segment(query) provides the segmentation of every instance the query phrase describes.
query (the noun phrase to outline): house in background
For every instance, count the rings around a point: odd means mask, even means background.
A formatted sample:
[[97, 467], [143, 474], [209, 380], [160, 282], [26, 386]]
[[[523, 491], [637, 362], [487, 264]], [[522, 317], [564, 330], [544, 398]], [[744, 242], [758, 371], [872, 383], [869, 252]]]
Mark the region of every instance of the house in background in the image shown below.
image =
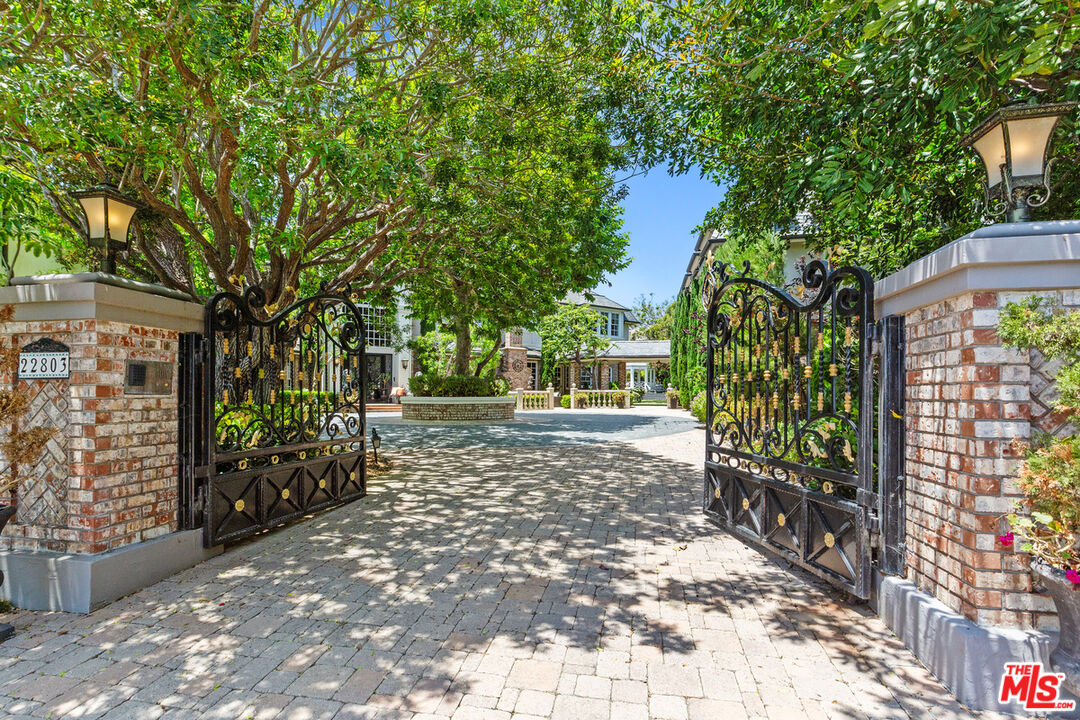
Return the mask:
[[376, 307], [364, 302], [358, 306], [366, 325], [366, 336], [367, 380], [368, 400], [374, 402], [387, 402], [393, 387], [407, 387], [408, 380], [413, 374], [414, 361], [411, 351], [404, 341], [419, 336], [421, 329], [419, 320], [412, 317], [404, 299], [398, 301], [397, 308]]
[[[599, 314], [597, 333], [610, 341], [610, 346], [595, 358], [583, 358], [583, 363], [565, 362], [555, 368], [553, 384], [556, 392], [568, 393], [572, 384], [581, 389], [610, 389], [614, 383], [621, 388], [629, 387], [631, 381], [652, 391], [658, 386], [655, 364], [670, 362], [669, 341], [630, 340], [630, 328], [640, 323], [631, 309], [602, 294], [590, 293], [594, 299], [590, 300], [582, 293], [569, 293], [563, 303], [589, 306]], [[528, 330], [517, 329], [504, 332], [499, 374], [506, 377], [513, 389], [540, 389], [542, 342], [538, 334]]]

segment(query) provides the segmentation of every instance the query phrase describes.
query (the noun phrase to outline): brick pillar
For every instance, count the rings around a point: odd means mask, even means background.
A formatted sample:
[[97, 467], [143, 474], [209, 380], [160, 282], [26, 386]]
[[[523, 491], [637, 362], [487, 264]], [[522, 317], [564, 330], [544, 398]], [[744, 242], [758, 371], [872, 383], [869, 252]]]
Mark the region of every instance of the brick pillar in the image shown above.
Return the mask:
[[[66, 380], [19, 381], [17, 386], [31, 395], [32, 424], [50, 424], [60, 430], [43, 457], [27, 474], [18, 494], [18, 513], [5, 530], [0, 550], [47, 550], [78, 554], [97, 553], [152, 539], [177, 529], [178, 468], [177, 463], [178, 424], [176, 376], [179, 331], [201, 329], [203, 313], [202, 305], [129, 289], [92, 283], [15, 286], [0, 290], [0, 304], [14, 304], [15, 319], [0, 328], [5, 342], [20, 347], [40, 338], [49, 337], [70, 347], [70, 377]], [[128, 361], [163, 361], [173, 368], [171, 383], [163, 393], [150, 395], [125, 394], [125, 372]]]
[[[1002, 547], [996, 538], [1008, 529], [1005, 518], [1021, 496], [1013, 481], [1018, 458], [1013, 441], [1027, 441], [1037, 428], [1062, 433], [1061, 419], [1048, 410], [1053, 369], [1034, 352], [1004, 348], [996, 334], [1001, 312], [1008, 303], [1038, 293], [1067, 308], [1080, 306], [1080, 239], [1075, 233], [1037, 231], [1037, 226], [1022, 224], [984, 228], [876, 283], [877, 317], [901, 313], [906, 319], [906, 542], [908, 579], [952, 609], [983, 626], [1050, 629], [1058, 624], [1049, 597], [1036, 593], [1026, 554], [1019, 547]], [[1006, 235], [1010, 230], [1028, 233], [1019, 238]]]
[[609, 364], [606, 360], [599, 363], [599, 381], [597, 385], [597, 389], [604, 390], [610, 389], [609, 373], [608, 372]]
[[1012, 510], [1019, 496], [1010, 481], [1016, 462], [1011, 441], [1030, 438], [1031, 367], [1028, 352], [1004, 349], [995, 334], [1000, 311], [1009, 297], [1002, 293], [968, 293], [914, 311], [907, 316], [907, 518], [909, 539], [908, 558], [910, 578], [938, 599], [981, 624], [1029, 627], [1041, 625], [1040, 614], [1053, 610], [1047, 598], [1035, 595], [1026, 557], [999, 545], [996, 537], [1006, 529], [1002, 516]]
[[501, 374], [510, 384], [511, 390], [518, 388], [528, 388], [530, 381], [527, 352], [522, 341], [523, 334], [521, 328], [507, 331], [504, 336], [504, 345], [502, 349]]

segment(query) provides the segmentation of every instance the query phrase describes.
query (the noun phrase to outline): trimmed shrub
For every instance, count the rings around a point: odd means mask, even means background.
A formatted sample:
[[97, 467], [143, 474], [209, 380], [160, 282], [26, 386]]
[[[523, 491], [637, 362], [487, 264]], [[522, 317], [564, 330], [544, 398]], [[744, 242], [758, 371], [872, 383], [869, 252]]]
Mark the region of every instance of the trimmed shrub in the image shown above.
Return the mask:
[[410, 378], [410, 390], [413, 395], [424, 397], [490, 397], [507, 394], [507, 386], [505, 382], [488, 377], [480, 377], [464, 375], [448, 376], [444, 377], [433, 373], [427, 373]]
[[311, 403], [318, 401], [324, 403], [334, 403], [337, 399], [335, 394], [325, 391], [314, 391], [313, 390], [282, 390], [283, 400], [288, 404]]
[[566, 409], [570, 409], [571, 396], [568, 394], [564, 394], [560, 396], [560, 403], [562, 407]]
[[695, 395], [690, 404], [690, 410], [692, 415], [701, 422], [705, 424], [706, 418], [706, 395], [705, 391], [702, 391]]

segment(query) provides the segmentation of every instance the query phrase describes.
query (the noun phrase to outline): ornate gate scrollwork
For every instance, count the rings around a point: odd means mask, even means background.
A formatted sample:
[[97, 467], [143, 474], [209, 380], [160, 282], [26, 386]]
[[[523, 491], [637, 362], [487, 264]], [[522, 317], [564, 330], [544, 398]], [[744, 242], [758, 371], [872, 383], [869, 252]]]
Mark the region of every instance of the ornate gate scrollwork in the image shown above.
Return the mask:
[[[364, 320], [348, 292], [341, 294], [319, 293], [275, 313], [259, 289], [251, 287], [242, 294], [220, 293], [207, 302], [205, 335], [186, 338], [186, 391], [195, 407], [185, 413], [188, 429], [185, 449], [185, 427], [181, 427], [182, 455], [191, 455], [188, 502], [200, 508], [207, 547], [240, 538], [321, 509], [356, 499], [366, 494], [365, 431], [366, 365]], [[193, 512], [188, 524], [199, 524]]]
[[748, 263], [741, 272], [719, 262], [705, 269], [703, 300], [708, 313], [705, 514], [712, 520], [814, 572], [862, 598], [869, 597], [871, 573], [871, 531], [877, 527], [879, 498], [875, 481], [875, 431], [880, 430], [876, 416], [880, 397], [875, 380], [877, 327], [873, 317], [873, 280], [864, 269], [849, 266], [830, 271], [822, 261], [811, 261], [801, 275], [804, 299], [750, 276]]

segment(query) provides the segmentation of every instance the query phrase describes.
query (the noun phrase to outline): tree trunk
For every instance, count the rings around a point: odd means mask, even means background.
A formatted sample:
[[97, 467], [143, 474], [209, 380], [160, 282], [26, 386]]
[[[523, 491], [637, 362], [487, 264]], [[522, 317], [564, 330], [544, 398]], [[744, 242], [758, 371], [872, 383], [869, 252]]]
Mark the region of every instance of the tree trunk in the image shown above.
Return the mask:
[[466, 309], [471, 307], [470, 300], [470, 288], [460, 280], [454, 279], [452, 283], [452, 289], [457, 302], [457, 307], [462, 309], [462, 314], [453, 318], [453, 324], [455, 335], [454, 375], [469, 375], [472, 356], [472, 323]]
[[498, 353], [501, 349], [501, 333], [496, 333], [492, 350], [487, 353], [477, 364], [474, 375], [479, 377], [486, 366]]
[[458, 317], [454, 319], [455, 336], [455, 349], [454, 370], [453, 375], [468, 375], [472, 352], [471, 324], [468, 318]]

